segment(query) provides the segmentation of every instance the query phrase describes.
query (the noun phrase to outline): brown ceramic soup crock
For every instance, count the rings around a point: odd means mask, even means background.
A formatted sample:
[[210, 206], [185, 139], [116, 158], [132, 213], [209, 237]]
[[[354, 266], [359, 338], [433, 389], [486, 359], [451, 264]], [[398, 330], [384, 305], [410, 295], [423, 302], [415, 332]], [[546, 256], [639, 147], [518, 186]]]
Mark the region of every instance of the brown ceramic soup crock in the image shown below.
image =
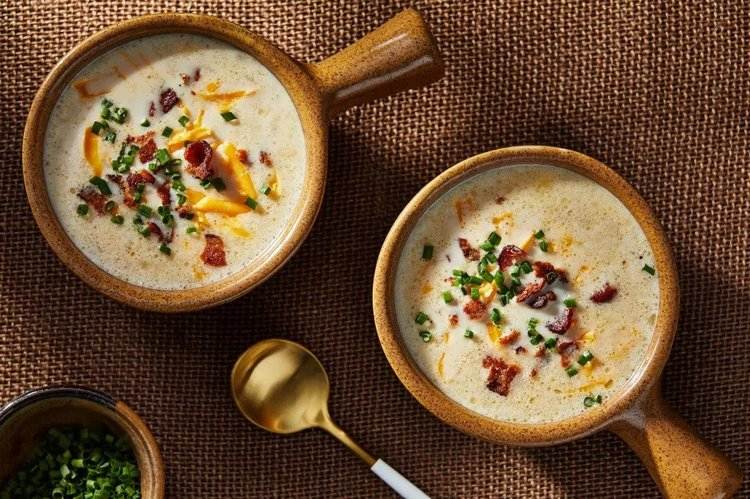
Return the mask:
[[[30, 109], [23, 140], [23, 164], [25, 188], [33, 214], [46, 240], [65, 265], [93, 288], [119, 301], [141, 309], [169, 312], [196, 310], [224, 303], [246, 293], [269, 277], [287, 261], [301, 244], [311, 229], [322, 201], [327, 171], [327, 123], [331, 118], [352, 106], [407, 89], [422, 86], [437, 80], [443, 75], [443, 64], [433, 37], [420, 14], [411, 8], [397, 15], [382, 26], [333, 56], [314, 64], [299, 63], [263, 38], [227, 21], [205, 15], [163, 14], [136, 18], [103, 30], [80, 43], [56, 65], [39, 90]], [[49, 116], [63, 90], [76, 74], [94, 59], [112, 49], [135, 39], [166, 33], [191, 33], [210, 37], [226, 42], [253, 56], [274, 74], [286, 89], [296, 108], [304, 134], [307, 162], [304, 190], [287, 226], [270, 248], [239, 272], [215, 283], [187, 290], [165, 291], [137, 286], [116, 278], [94, 265], [72, 242], [57, 219], [48, 196], [43, 169], [43, 144]]]
[[122, 401], [116, 401], [108, 395], [99, 391], [77, 387], [48, 387], [30, 391], [9, 402], [0, 409], [0, 484], [9, 478], [21, 468], [49, 429], [76, 426], [106, 430], [117, 436], [126, 436], [136, 459], [140, 474], [141, 497], [145, 499], [160, 499], [164, 497], [165, 483], [164, 466], [159, 448], [153, 435], [140, 417]]
[[[408, 204], [396, 220], [385, 241], [378, 259], [374, 278], [373, 303], [375, 322], [382, 347], [392, 367], [409, 392], [427, 409], [443, 421], [464, 432], [493, 442], [525, 446], [552, 445], [583, 437], [603, 429], [616, 433], [639, 455], [663, 494], [669, 497], [724, 497], [732, 495], [740, 486], [743, 474], [726, 456], [700, 437], [661, 397], [660, 375], [667, 360], [676, 330], [679, 312], [679, 292], [676, 266], [665, 234], [649, 206], [628, 183], [611, 169], [593, 158], [569, 150], [539, 146], [523, 146], [501, 149], [477, 155], [450, 168], [426, 185]], [[605, 403], [572, 418], [550, 423], [524, 424], [495, 420], [471, 411], [444, 395], [421, 371], [410, 355], [401, 338], [394, 303], [394, 286], [398, 262], [408, 236], [421, 216], [439, 197], [458, 184], [473, 176], [491, 170], [519, 164], [553, 165], [584, 175], [607, 189], [623, 203], [639, 223], [654, 252], [660, 295], [659, 310], [651, 343], [637, 373], [624, 388]]]

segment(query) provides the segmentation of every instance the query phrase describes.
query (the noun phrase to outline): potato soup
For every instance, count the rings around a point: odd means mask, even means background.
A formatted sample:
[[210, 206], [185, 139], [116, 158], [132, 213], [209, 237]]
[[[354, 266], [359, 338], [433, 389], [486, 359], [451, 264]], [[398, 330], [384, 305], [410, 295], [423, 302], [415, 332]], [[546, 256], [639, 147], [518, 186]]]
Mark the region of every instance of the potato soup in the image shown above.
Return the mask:
[[50, 117], [44, 141], [44, 172], [51, 203], [62, 225], [74, 244], [101, 269], [130, 283], [154, 289], [187, 289], [210, 284], [241, 270], [270, 250], [292, 217], [300, 198], [305, 173], [306, 157], [303, 130], [293, 102], [279, 80], [254, 57], [226, 43], [198, 35], [170, 34], [140, 38], [108, 52], [87, 65], [65, 88]]
[[399, 261], [395, 290], [395, 303], [399, 328], [411, 356], [433, 384], [453, 400], [482, 415], [499, 420], [523, 423], [553, 422], [574, 416], [607, 401], [628, 383], [641, 365], [651, 340], [659, 305], [659, 292], [653, 253], [640, 226], [623, 204], [607, 190], [586, 177], [559, 167], [539, 165], [520, 165], [493, 169], [473, 176], [445, 193], [422, 215], [407, 240]]

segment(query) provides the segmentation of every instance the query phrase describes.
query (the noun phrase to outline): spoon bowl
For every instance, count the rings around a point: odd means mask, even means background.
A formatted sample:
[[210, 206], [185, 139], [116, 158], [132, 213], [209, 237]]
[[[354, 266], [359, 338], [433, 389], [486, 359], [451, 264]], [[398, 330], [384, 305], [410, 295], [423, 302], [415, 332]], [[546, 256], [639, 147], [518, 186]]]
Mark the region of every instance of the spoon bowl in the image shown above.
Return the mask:
[[314, 427], [323, 429], [338, 439], [369, 466], [372, 471], [403, 497], [411, 499], [428, 499], [424, 493], [381, 459], [376, 459], [358, 445], [340, 428], [333, 421], [328, 412], [329, 379], [323, 366], [313, 353], [298, 343], [280, 339], [268, 339], [253, 345], [241, 355], [235, 364], [231, 374], [231, 387], [233, 399], [241, 413], [256, 426], [274, 433], [287, 434]]

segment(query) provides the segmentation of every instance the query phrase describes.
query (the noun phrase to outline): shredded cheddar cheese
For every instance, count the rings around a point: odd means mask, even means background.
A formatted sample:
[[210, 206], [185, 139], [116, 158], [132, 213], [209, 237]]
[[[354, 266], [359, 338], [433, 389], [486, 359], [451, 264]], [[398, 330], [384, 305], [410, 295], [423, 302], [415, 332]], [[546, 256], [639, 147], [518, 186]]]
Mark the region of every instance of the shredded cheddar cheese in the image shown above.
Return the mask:
[[92, 171], [95, 176], [102, 176], [103, 167], [101, 158], [99, 154], [99, 145], [100, 137], [92, 132], [90, 128], [86, 128], [84, 135], [83, 147], [84, 151], [84, 157], [91, 167]]
[[247, 205], [233, 202], [228, 200], [213, 197], [205, 196], [193, 205], [193, 208], [197, 211], [205, 213], [216, 213], [228, 216], [234, 216], [251, 211], [251, 210]]
[[227, 111], [238, 100], [248, 95], [253, 95], [256, 91], [256, 89], [246, 90], [239, 90], [227, 92], [217, 92], [222, 83], [218, 81], [215, 81], [208, 83], [204, 91], [196, 93], [198, 96], [207, 101], [218, 104], [221, 111]]

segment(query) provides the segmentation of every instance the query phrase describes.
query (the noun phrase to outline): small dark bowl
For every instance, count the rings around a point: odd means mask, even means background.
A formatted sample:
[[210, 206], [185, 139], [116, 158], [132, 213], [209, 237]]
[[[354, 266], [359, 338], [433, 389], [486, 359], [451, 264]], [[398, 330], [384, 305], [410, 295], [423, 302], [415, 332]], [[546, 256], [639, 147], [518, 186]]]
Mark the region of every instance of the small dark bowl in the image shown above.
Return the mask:
[[25, 462], [41, 439], [51, 427], [80, 426], [106, 429], [117, 436], [126, 435], [136, 458], [140, 473], [141, 496], [145, 499], [162, 499], [164, 495], [164, 468], [159, 448], [152, 434], [140, 417], [121, 401], [117, 401], [101, 392], [84, 388], [70, 387], [49, 387], [29, 391], [0, 408], [0, 483], [12, 476]]

